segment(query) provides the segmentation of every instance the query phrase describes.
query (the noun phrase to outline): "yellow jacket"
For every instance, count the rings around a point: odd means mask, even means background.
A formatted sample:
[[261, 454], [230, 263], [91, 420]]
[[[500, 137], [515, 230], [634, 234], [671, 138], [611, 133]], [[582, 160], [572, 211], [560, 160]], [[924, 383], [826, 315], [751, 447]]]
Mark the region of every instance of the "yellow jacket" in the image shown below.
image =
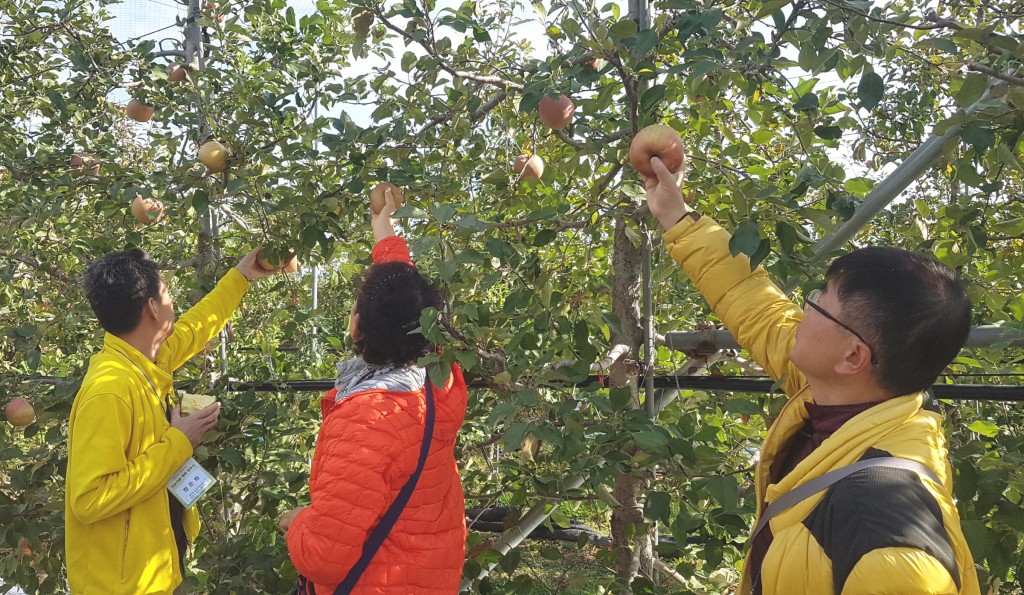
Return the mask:
[[[155, 364], [115, 335], [105, 334], [103, 348], [93, 357], [72, 408], [69, 425], [65, 520], [67, 570], [71, 592], [76, 595], [170, 594], [182, 580], [178, 562], [177, 547], [170, 522], [167, 483], [175, 471], [192, 455], [192, 446], [183, 433], [169, 426], [165, 410], [173, 397], [171, 373], [196, 354], [221, 330], [250, 285], [242, 274], [232, 268], [212, 291], [175, 323], [173, 332], [161, 347]], [[198, 512], [193, 508], [184, 511], [184, 526], [190, 542], [200, 530]]]
[[806, 403], [814, 401], [803, 376], [788, 359], [803, 312], [770, 281], [764, 269], [751, 272], [748, 258], [729, 254], [729, 233], [706, 216], [695, 222], [688, 217], [665, 233], [664, 240], [673, 259], [682, 266], [725, 325], [790, 398], [767, 433], [755, 474], [758, 515], [762, 514], [767, 503], [814, 478], [867, 457], [894, 456], [915, 460], [931, 468], [941, 480], [940, 485], [909, 471], [878, 468], [860, 471], [770, 519], [769, 525], [774, 537], [759, 570], [745, 565], [739, 595], [748, 595], [759, 571], [764, 595], [950, 594], [974, 595], [980, 592], [973, 559], [964, 538], [952, 493], [952, 471], [948, 461], [941, 416], [927, 408], [929, 400], [922, 392], [891, 399], [852, 418], [778, 483], [771, 483], [772, 466], [782, 464], [782, 450], [807, 420]]

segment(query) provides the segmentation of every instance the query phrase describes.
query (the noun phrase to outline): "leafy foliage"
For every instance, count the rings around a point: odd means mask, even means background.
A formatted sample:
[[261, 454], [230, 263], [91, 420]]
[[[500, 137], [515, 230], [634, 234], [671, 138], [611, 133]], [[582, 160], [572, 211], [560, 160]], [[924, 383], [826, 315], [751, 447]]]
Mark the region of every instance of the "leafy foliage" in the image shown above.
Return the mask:
[[[652, 422], [637, 407], [630, 390], [574, 386], [634, 323], [619, 314], [616, 255], [650, 237], [638, 181], [626, 162], [629, 139], [643, 125], [661, 121], [678, 129], [691, 151], [688, 183], [703, 210], [735, 232], [732, 249], [764, 264], [775, 279], [813, 285], [823, 269], [813, 243], [851, 217], [872, 191], [932, 133], [958, 132], [936, 163], [853, 240], [928, 251], [965, 274], [978, 322], [1020, 329], [1024, 320], [1021, 180], [1024, 103], [1018, 14], [998, 4], [953, 3], [937, 16], [919, 0], [896, 0], [883, 8], [852, 0], [699, 3], [691, 0], [659, 0], [648, 29], [612, 4], [485, 2], [318, 3], [314, 13], [300, 15], [283, 0], [226, 3], [198, 20], [212, 40], [207, 62], [180, 84], [166, 79], [167, 56], [150, 41], [117, 41], [107, 31], [108, 2], [0, 1], [0, 212], [0, 400], [25, 395], [35, 404], [39, 419], [23, 431], [0, 424], [0, 578], [30, 590], [62, 592], [62, 524], [66, 423], [76, 386], [101, 339], [76, 286], [88, 261], [111, 250], [140, 245], [162, 262], [180, 309], [206, 292], [250, 245], [291, 246], [316, 270], [318, 305], [310, 303], [314, 276], [307, 271], [252, 290], [233, 325], [234, 341], [191, 362], [178, 378], [221, 396], [223, 421], [200, 455], [221, 483], [201, 505], [206, 528], [197, 547], [190, 587], [201, 592], [284, 592], [295, 580], [275, 520], [303, 499], [319, 411], [316, 395], [291, 392], [226, 392], [229, 381], [328, 378], [346, 350], [345, 323], [354, 275], [369, 261], [365, 192], [380, 179], [404, 186], [412, 201], [399, 214], [418, 263], [446, 290], [442, 324], [427, 316], [423, 330], [447, 346], [430, 364], [457, 361], [487, 389], [473, 391], [459, 454], [468, 495], [502, 494], [505, 504], [526, 508], [539, 494], [565, 499], [557, 514], [570, 514], [577, 500], [596, 500], [602, 512], [616, 507], [616, 478], [644, 478], [639, 500], [646, 518], [626, 531], [633, 541], [656, 522], [681, 545], [676, 569], [692, 592], [724, 591], [741, 558], [754, 504], [747, 470], [780, 397], [684, 392]], [[988, 586], [1020, 590], [1021, 414], [1000, 404], [947, 404], [948, 431], [965, 531]], [[654, 250], [652, 289], [656, 330], [683, 330], [715, 318], [666, 256]], [[1020, 374], [1020, 359], [1012, 349], [965, 351], [952, 372]], [[554, 134], [538, 121], [534, 109], [546, 93], [568, 93], [577, 105], [569, 130]], [[226, 175], [208, 174], [195, 157], [199, 143], [219, 138], [233, 153]], [[134, 222], [127, 207], [136, 195], [159, 197], [168, 208], [165, 220], [145, 226]], [[538, 184], [517, 181], [510, 165], [517, 154], [541, 154], [546, 170]], [[121, 113], [126, 94], [157, 107], [152, 123], [137, 125]], [[690, 356], [659, 349], [652, 361], [658, 373], [677, 369]], [[501, 565], [517, 588], [533, 588], [512, 554]], [[351, 9], [359, 4], [375, 17], [365, 35], [354, 32]], [[532, 47], [520, 28], [541, 21], [548, 47]], [[749, 372], [742, 355], [713, 364], [722, 373]], [[100, 171], [68, 164], [76, 152], [100, 162]], [[467, 562], [467, 576], [493, 560], [493, 552]], [[564, 490], [565, 475], [585, 475], [583, 488]], [[27, 538], [33, 554], [19, 553], [20, 538]], [[635, 590], [664, 588], [638, 579]], [[629, 590], [623, 577], [609, 589]]]

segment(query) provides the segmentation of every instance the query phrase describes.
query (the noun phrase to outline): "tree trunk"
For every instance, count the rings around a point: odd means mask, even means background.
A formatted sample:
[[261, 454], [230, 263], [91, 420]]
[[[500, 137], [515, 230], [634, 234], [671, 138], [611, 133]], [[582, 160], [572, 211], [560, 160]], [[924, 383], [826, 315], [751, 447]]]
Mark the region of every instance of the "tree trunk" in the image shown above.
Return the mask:
[[[629, 409], [640, 409], [638, 385], [639, 365], [637, 355], [643, 342], [643, 332], [640, 309], [641, 289], [641, 247], [634, 244], [626, 233], [627, 220], [621, 219], [616, 222], [613, 253], [612, 290], [612, 308], [621, 321], [621, 332], [611, 330], [611, 344], [621, 343], [630, 346], [630, 355], [620, 358], [612, 369], [609, 380], [612, 390], [623, 389], [630, 390]], [[653, 571], [653, 528], [643, 532], [638, 531], [644, 522], [642, 509], [637, 500], [638, 491], [646, 482], [642, 476], [624, 472], [616, 477], [612, 494], [619, 504], [613, 511], [611, 521], [611, 534], [616, 554], [616, 572], [621, 581], [628, 583], [640, 572], [650, 576]]]

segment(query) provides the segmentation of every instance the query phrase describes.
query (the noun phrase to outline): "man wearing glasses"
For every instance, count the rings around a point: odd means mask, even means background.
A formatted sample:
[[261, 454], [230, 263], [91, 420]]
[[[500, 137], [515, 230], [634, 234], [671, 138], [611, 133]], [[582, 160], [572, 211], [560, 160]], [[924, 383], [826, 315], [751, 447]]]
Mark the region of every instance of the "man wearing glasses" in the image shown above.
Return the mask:
[[665, 230], [664, 240], [670, 255], [679, 263], [727, 327], [772, 378], [778, 380], [789, 399], [768, 431], [755, 474], [758, 520], [744, 566], [739, 594], [979, 594], [975, 565], [963, 535], [952, 493], [952, 478], [940, 416], [925, 391], [962, 347], [970, 329], [970, 305], [958, 276], [929, 256], [892, 248], [865, 248], [837, 258], [827, 271], [824, 288], [807, 293], [803, 309], [789, 300], [760, 268], [752, 272], [746, 255], [731, 256], [728, 231], [688, 208], [681, 193], [682, 172], [670, 172], [658, 158], [651, 159], [657, 178], [645, 179], [648, 205]]

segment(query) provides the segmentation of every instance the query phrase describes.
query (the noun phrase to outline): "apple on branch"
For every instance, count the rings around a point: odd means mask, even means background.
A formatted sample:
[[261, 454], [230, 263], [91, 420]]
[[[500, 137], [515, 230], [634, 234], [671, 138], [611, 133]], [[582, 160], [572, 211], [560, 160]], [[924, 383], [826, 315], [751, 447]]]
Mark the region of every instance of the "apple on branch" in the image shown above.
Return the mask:
[[569, 126], [573, 119], [575, 108], [574, 104], [570, 98], [565, 95], [560, 95], [556, 100], [546, 94], [541, 98], [538, 108], [540, 119], [546, 124], [554, 130], [562, 130]]
[[537, 155], [522, 154], [515, 158], [513, 166], [515, 173], [525, 180], [539, 180], [543, 174], [544, 168], [544, 163], [542, 158]]
[[215, 140], [211, 140], [203, 144], [198, 151], [200, 161], [205, 165], [210, 172], [215, 173], [219, 173], [227, 170], [229, 153], [227, 148], [221, 143]]
[[9, 402], [5, 407], [5, 415], [8, 421], [15, 427], [24, 427], [29, 425], [35, 418], [35, 411], [31, 404], [23, 397], [16, 397]]
[[154, 111], [153, 107], [143, 103], [137, 99], [133, 99], [126, 105], [126, 113], [129, 118], [138, 122], [147, 122], [153, 117]]
[[140, 195], [136, 195], [131, 206], [131, 211], [134, 217], [140, 222], [145, 224], [149, 224], [157, 222], [161, 219], [164, 213], [164, 207], [161, 201], [151, 198], [145, 198]]
[[645, 178], [657, 178], [650, 161], [654, 157], [659, 157], [670, 172], [676, 172], [685, 167], [686, 159], [682, 141], [677, 132], [669, 126], [658, 124], [645, 127], [637, 133], [630, 144], [629, 157], [632, 166]]

